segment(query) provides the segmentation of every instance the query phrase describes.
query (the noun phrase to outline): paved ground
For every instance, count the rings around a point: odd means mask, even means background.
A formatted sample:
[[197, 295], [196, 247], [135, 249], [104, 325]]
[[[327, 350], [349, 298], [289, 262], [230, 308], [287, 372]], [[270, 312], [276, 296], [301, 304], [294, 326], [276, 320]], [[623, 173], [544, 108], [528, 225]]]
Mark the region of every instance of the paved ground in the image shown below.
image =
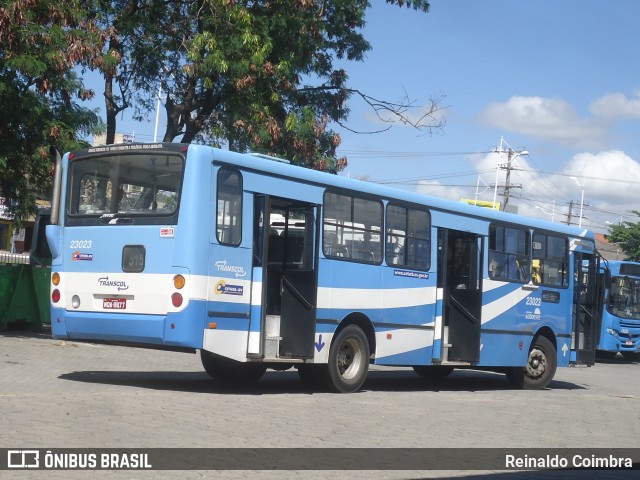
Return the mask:
[[[535, 392], [512, 389], [503, 375], [472, 371], [456, 371], [444, 382], [428, 384], [410, 370], [373, 368], [362, 392], [346, 395], [312, 392], [301, 385], [295, 371], [269, 372], [255, 386], [229, 388], [216, 383], [203, 372], [198, 355], [58, 341], [45, 334], [36, 335], [6, 332], [0, 336], [0, 448], [12, 448], [291, 447], [330, 447], [334, 448], [387, 447], [611, 448], [640, 447], [640, 364], [619, 359], [587, 368], [560, 369], [548, 390]], [[91, 478], [383, 478], [440, 478], [456, 476], [472, 480], [489, 478], [487, 472], [451, 471], [366, 471], [332, 472], [322, 471], [288, 472], [202, 471], [172, 472], [155, 471], [149, 472], [92, 472]], [[4, 472], [0, 472], [1, 478], [87, 478], [88, 472]], [[532, 477], [531, 473], [493, 473], [492, 478], [519, 480], [526, 478], [567, 478], [566, 474], [545, 472]], [[617, 478], [618, 472], [579, 472], [575, 478]]]

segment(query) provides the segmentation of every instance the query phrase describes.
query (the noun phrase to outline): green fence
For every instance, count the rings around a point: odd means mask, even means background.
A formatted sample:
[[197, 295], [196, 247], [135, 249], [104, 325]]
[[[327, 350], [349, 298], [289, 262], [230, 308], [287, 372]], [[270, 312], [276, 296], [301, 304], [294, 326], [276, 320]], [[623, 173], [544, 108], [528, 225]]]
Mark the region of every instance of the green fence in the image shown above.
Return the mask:
[[[0, 254], [0, 330], [4, 330], [10, 325], [37, 327], [50, 323], [49, 293], [50, 277], [51, 270], [49, 266], [43, 265], [33, 265], [24, 261], [25, 256], [6, 254]], [[27, 255], [25, 261], [30, 261]]]
[[49, 215], [47, 210], [41, 210], [34, 223], [33, 244], [30, 254], [15, 254], [0, 252], [0, 332], [10, 326], [16, 325], [21, 327], [38, 328], [45, 324], [50, 324], [50, 296], [51, 255], [46, 241], [45, 227], [49, 222]]

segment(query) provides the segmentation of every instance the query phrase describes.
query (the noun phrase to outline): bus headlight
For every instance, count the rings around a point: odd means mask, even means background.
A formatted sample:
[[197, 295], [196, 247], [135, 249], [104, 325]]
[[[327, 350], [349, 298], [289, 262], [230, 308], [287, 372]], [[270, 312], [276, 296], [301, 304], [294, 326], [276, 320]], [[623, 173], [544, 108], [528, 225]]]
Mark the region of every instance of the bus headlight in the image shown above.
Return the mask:
[[617, 338], [618, 336], [619, 338], [619, 332], [617, 330], [609, 328], [607, 328], [606, 331], [611, 335]]

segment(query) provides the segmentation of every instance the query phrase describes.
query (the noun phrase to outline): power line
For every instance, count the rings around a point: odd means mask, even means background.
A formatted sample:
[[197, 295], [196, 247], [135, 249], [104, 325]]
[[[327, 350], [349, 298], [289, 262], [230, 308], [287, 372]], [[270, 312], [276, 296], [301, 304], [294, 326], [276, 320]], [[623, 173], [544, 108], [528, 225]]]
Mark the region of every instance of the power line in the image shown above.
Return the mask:
[[444, 156], [473, 155], [495, 153], [491, 151], [478, 151], [456, 152], [445, 152], [395, 151], [367, 150], [355, 150], [341, 149], [339, 153], [351, 156], [383, 157], [403, 158], [406, 157], [421, 157]]

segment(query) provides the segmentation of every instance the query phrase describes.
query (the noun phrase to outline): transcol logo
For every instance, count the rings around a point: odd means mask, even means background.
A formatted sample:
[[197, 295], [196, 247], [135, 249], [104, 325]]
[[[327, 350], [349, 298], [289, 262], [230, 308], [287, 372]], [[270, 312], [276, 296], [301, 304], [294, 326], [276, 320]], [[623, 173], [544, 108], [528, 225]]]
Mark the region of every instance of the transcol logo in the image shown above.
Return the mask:
[[125, 281], [119, 280], [110, 280], [109, 277], [102, 277], [98, 279], [99, 286], [104, 287], [117, 287], [118, 291], [128, 290], [129, 286]]
[[219, 273], [220, 272], [231, 273], [235, 274], [235, 277], [238, 278], [246, 276], [246, 272], [242, 266], [228, 265], [226, 259], [221, 261], [216, 261], [215, 265]]

